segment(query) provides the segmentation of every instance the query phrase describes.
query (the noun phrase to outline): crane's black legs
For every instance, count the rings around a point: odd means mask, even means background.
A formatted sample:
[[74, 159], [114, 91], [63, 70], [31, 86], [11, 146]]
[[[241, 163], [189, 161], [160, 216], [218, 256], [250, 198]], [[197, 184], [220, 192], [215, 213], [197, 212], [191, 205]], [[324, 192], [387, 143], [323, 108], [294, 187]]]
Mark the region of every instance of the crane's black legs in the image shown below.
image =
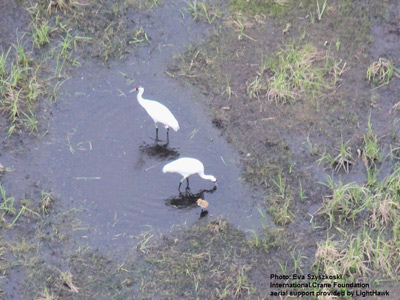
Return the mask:
[[[156, 140], [157, 142], [160, 141], [158, 137], [158, 126], [155, 122], [156, 134]], [[166, 144], [170, 143], [169, 142], [169, 127], [165, 126], [167, 131], [167, 142]]]
[[181, 179], [178, 187], [178, 191], [181, 192], [180, 189], [181, 186], [184, 180], [185, 181], [186, 179], [187, 183], [186, 192], [190, 190], [189, 183], [189, 177], [185, 178], [182, 179], [182, 181]]
[[182, 183], [184, 179], [182, 179], [182, 181], [181, 179], [178, 187], [178, 191], [181, 192], [180, 189]]
[[169, 126], [167, 129], [167, 145], [169, 142]]
[[156, 141], [160, 140], [158, 138], [158, 127], [159, 126], [155, 125], [156, 131]]

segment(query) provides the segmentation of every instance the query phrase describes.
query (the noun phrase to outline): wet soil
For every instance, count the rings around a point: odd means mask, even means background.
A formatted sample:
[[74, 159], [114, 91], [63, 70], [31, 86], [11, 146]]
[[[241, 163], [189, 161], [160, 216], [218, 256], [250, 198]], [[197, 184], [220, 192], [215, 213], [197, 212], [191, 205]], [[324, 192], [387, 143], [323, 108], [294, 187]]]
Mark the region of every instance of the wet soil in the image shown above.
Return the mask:
[[28, 15], [23, 6], [16, 1], [10, 1], [2, 0], [0, 3], [0, 48], [4, 49], [8, 48], [11, 44], [15, 43], [16, 37], [20, 37], [26, 27], [28, 23]]
[[[184, 81], [198, 87], [208, 97], [214, 121], [240, 153], [246, 181], [265, 190], [268, 208], [271, 204], [268, 199], [276, 198], [278, 175], [284, 173], [289, 190], [294, 189], [294, 198], [291, 205], [296, 217], [289, 229], [294, 231], [301, 239], [311, 232], [314, 240], [323, 239], [327, 231], [311, 229], [312, 221], [327, 195], [331, 193], [324, 184], [329, 175], [336, 181], [365, 183], [367, 175], [362, 159], [357, 153], [363, 146], [363, 137], [370, 119], [373, 131], [379, 136], [379, 145], [385, 159], [379, 166], [379, 179], [383, 178], [392, 172], [397, 163], [389, 158], [391, 148], [398, 144], [398, 137], [392, 138], [391, 131], [398, 132], [398, 125], [393, 125], [399, 114], [395, 108], [398, 102], [399, 86], [397, 77], [383, 88], [372, 90], [370, 83], [364, 78], [369, 64], [381, 57], [390, 58], [394, 63], [398, 61], [398, 24], [396, 15], [397, 3], [390, 1], [384, 4], [373, 2], [366, 5], [360, 3], [351, 5], [352, 17], [348, 19], [342, 9], [349, 4], [339, 0], [336, 7], [326, 10], [326, 20], [310, 24], [308, 10], [298, 10], [292, 17], [289, 11], [285, 18], [243, 19], [245, 36], [234, 26], [217, 31], [206, 41], [195, 45], [170, 70]], [[303, 39], [315, 45], [319, 51], [331, 53], [336, 59], [346, 63], [347, 67], [336, 86], [313, 101], [300, 97], [294, 103], [279, 105], [262, 97], [251, 99], [248, 94], [248, 82], [261, 75], [259, 71], [262, 56], [270, 57], [291, 40], [301, 44]], [[355, 161], [349, 173], [337, 173], [316, 161], [325, 151], [334, 155], [338, 154], [341, 139], [349, 143]], [[303, 202], [298, 196], [299, 180], [305, 192], [306, 198]], [[305, 256], [312, 257], [316, 252], [312, 245], [304, 250]], [[307, 139], [320, 154], [311, 153]], [[336, 41], [339, 37], [341, 42], [340, 50], [334, 50]], [[227, 97], [228, 84], [232, 97]], [[199, 51], [199, 59], [193, 59]], [[288, 23], [290, 30], [284, 32]], [[194, 60], [194, 66], [189, 65]]]
[[[220, 20], [211, 26], [205, 22], [194, 22], [186, 10], [186, 1], [175, 1], [162, 4], [151, 11], [132, 11], [132, 16], [145, 30], [150, 38], [148, 45], [140, 45], [121, 61], [113, 59], [107, 66], [97, 59], [89, 59], [81, 66], [73, 70], [59, 91], [56, 102], [49, 111], [43, 111], [40, 120], [44, 135], [37, 139], [22, 132], [4, 140], [1, 147], [1, 163], [10, 170], [1, 180], [8, 193], [18, 200], [28, 199], [36, 209], [43, 190], [52, 192], [55, 199], [51, 214], [40, 221], [35, 215], [24, 214], [15, 227], [4, 232], [4, 242], [13, 241], [12, 235], [22, 235], [39, 253], [28, 265], [30, 251], [12, 251], [4, 258], [12, 263], [18, 255], [16, 266], [7, 266], [1, 289], [5, 299], [32, 299], [29, 290], [35, 289], [35, 296], [44, 291], [41, 281], [47, 278], [55, 279], [49, 285], [61, 299], [80, 299], [83, 293], [90, 299], [113, 297], [197, 299], [199, 295], [216, 299], [221, 285], [212, 286], [213, 293], [203, 284], [197, 295], [192, 289], [192, 275], [179, 278], [188, 266], [177, 258], [186, 259], [193, 252], [195, 261], [209, 253], [221, 262], [225, 253], [234, 253], [215, 275], [225, 284], [235, 286], [243, 274], [249, 275], [249, 283], [229, 293], [232, 298], [264, 297], [267, 292], [265, 274], [279, 271], [279, 263], [293, 264], [289, 251], [281, 251], [279, 247], [302, 250], [304, 271], [308, 272], [315, 256], [316, 241], [326, 239], [326, 223], [315, 230], [310, 222], [311, 216], [318, 210], [329, 190], [319, 183], [332, 173], [316, 162], [317, 157], [306, 148], [307, 136], [313, 145], [335, 152], [342, 136], [352, 146], [354, 158], [362, 143], [370, 112], [373, 129], [381, 138], [379, 142], [387, 155], [391, 141], [392, 122], [398, 117], [397, 105], [400, 86], [396, 77], [386, 87], [372, 91], [364, 73], [370, 62], [380, 57], [389, 57], [396, 66], [400, 65], [398, 8], [396, 1], [388, 1], [382, 15], [380, 10], [370, 9], [367, 14], [372, 21], [371, 25], [364, 24], [359, 14], [353, 23], [340, 24], [339, 12], [330, 9], [326, 14], [327, 22], [318, 22], [310, 27], [307, 10], [281, 19], [269, 18], [246, 29], [246, 33], [258, 41], [254, 44], [247, 39], [238, 39], [238, 31], [220, 28], [224, 23]], [[309, 30], [306, 36], [323, 52], [334, 45], [338, 33], [342, 32], [342, 51], [336, 55], [350, 66], [337, 87], [316, 104], [302, 99], [292, 105], [282, 105], [248, 98], [246, 82], [256, 75], [261, 56], [272, 53], [289, 40], [296, 39], [306, 26]], [[273, 182], [280, 172], [284, 175], [293, 200], [291, 208], [295, 216], [287, 232], [278, 234], [281, 240], [272, 250], [248, 245], [246, 237], [263, 233], [266, 225], [275, 227], [268, 213], [268, 199], [276, 196], [276, 186]], [[171, 130], [169, 145], [165, 140], [165, 131], [160, 127], [160, 142], [156, 143], [154, 125], [129, 90], [139, 84], [145, 88], [144, 97], [160, 101], [170, 108], [180, 123], [180, 130], [176, 133]], [[218, 188], [194, 175], [190, 178], [191, 194], [181, 195], [177, 191], [180, 175], [162, 174], [162, 165], [181, 156], [196, 157], [204, 163], [206, 173], [218, 177]], [[191, 43], [202, 49], [212, 58], [219, 50], [223, 58], [212, 66], [214, 75], [176, 80], [182, 70], [179, 55], [184, 55]], [[56, 272], [70, 271], [82, 282], [82, 294], [74, 295]], [[341, 173], [339, 177], [346, 182], [364, 182], [367, 175], [359, 158], [349, 174]], [[9, 4], [0, 4], [17, 17], [4, 23], [9, 27], [13, 24], [26, 25], [26, 18], [20, 8]], [[168, 282], [159, 271], [171, 268], [182, 271], [175, 277], [177, 287], [169, 289]], [[202, 217], [200, 210], [194, 203], [198, 196], [210, 202], [208, 215]], [[7, 29], [0, 32], [0, 46], [5, 47], [15, 38]], [[148, 248], [144, 240], [160, 231], [163, 236]], [[303, 183], [306, 199], [302, 202], [298, 196], [299, 179]], [[228, 75], [232, 92], [232, 98], [222, 91]], [[214, 264], [212, 258], [207, 268], [200, 267], [200, 274], [213, 271]], [[131, 278], [122, 271], [125, 262], [132, 274]], [[381, 168], [390, 172], [392, 164], [385, 161]], [[291, 30], [283, 35], [287, 19], [291, 22]], [[220, 275], [231, 273], [239, 276], [234, 279]], [[274, 239], [267, 235], [265, 240], [272, 243]], [[364, 43], [369, 36], [373, 41], [369, 44]], [[225, 229], [223, 221], [231, 224]]]
[[[134, 54], [121, 61], [115, 61], [105, 66], [100, 60], [90, 60], [82, 66], [71, 72], [59, 91], [55, 104], [40, 115], [41, 129], [40, 138], [31, 137], [22, 131], [8, 139], [4, 138], [2, 153], [2, 163], [9, 171], [1, 182], [16, 200], [26, 199], [36, 207], [42, 191], [51, 191], [55, 199], [53, 215], [38, 223], [35, 216], [21, 216], [22, 224], [4, 234], [9, 236], [22, 231], [25, 237], [31, 232], [30, 243], [41, 243], [39, 259], [46, 263], [46, 268], [37, 270], [30, 265], [11, 268], [7, 271], [7, 279], [1, 283], [6, 299], [23, 299], [25, 294], [18, 286], [30, 287], [31, 281], [25, 278], [38, 271], [39, 279], [54, 268], [67, 269], [71, 262], [70, 253], [77, 247], [88, 247], [121, 259], [137, 242], [137, 238], [144, 232], [152, 231], [166, 233], [197, 222], [202, 216], [205, 220], [222, 217], [238, 228], [259, 230], [261, 217], [254, 200], [257, 194], [249, 189], [242, 181], [236, 152], [213, 125], [203, 107], [204, 97], [192, 88], [182, 88], [177, 81], [169, 77], [164, 71], [174, 55], [187, 45], [206, 37], [207, 25], [195, 23], [187, 14], [184, 19], [178, 11], [186, 6], [184, 1], [177, 1], [150, 12], [133, 12], [136, 21], [144, 26], [150, 39], [149, 46], [138, 46]], [[166, 144], [164, 128], [160, 128], [160, 142], [155, 142], [154, 124], [136, 100], [136, 95], [128, 91], [140, 83], [145, 89], [144, 97], [160, 101], [169, 107], [179, 121], [181, 129], [177, 133], [170, 131], [170, 143]], [[179, 193], [177, 189], [180, 178], [178, 174], [163, 174], [161, 170], [164, 164], [183, 155], [200, 159], [205, 164], [205, 173], [216, 176], [219, 184], [217, 190], [213, 189], [213, 184], [193, 175], [190, 181], [190, 192]], [[201, 210], [194, 202], [200, 197], [209, 201], [208, 214], [201, 214]], [[25, 232], [28, 222], [38, 226]], [[43, 231], [51, 235], [43, 241]], [[55, 239], [62, 239], [62, 247]]]

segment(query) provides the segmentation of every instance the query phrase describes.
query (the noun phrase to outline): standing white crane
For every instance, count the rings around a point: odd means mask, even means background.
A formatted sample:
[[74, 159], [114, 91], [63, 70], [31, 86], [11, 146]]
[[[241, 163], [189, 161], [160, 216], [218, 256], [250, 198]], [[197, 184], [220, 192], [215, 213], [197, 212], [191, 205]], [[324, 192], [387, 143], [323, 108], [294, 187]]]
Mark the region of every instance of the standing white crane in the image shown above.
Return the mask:
[[180, 181], [178, 189], [180, 191], [181, 184], [187, 179], [187, 190], [189, 187], [189, 176], [197, 173], [200, 177], [206, 180], [211, 180], [217, 186], [217, 179], [212, 175], [204, 175], [204, 166], [202, 162], [194, 158], [183, 157], [171, 162], [167, 164], [163, 167], [163, 173], [171, 172], [172, 173], [178, 173], [183, 177]]
[[132, 91], [138, 91], [137, 98], [139, 103], [146, 111], [153, 120], [155, 124], [156, 130], [156, 139], [158, 142], [158, 127], [157, 123], [163, 124], [167, 131], [167, 143], [169, 140], [169, 130], [170, 126], [174, 131], [179, 131], [179, 126], [178, 122], [169, 109], [164, 105], [156, 101], [152, 100], [144, 99], [142, 96], [144, 91], [144, 87], [138, 86]]

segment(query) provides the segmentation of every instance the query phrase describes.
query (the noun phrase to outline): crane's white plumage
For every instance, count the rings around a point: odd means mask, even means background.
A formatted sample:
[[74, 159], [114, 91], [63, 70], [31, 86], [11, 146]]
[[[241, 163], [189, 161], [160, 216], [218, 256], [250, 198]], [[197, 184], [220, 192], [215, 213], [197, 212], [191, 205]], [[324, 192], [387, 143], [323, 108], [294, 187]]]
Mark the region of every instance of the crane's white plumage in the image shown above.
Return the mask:
[[216, 178], [212, 175], [204, 175], [204, 167], [203, 163], [198, 160], [193, 158], [183, 157], [171, 162], [167, 164], [163, 167], [163, 173], [171, 172], [172, 173], [178, 173], [183, 177], [180, 183], [179, 187], [184, 180], [190, 176], [197, 173], [200, 177], [206, 180], [210, 180], [216, 184], [217, 182]]
[[160, 123], [164, 125], [167, 130], [170, 126], [174, 131], [179, 131], [179, 126], [178, 122], [169, 109], [164, 105], [156, 101], [152, 100], [144, 99], [142, 96], [144, 91], [144, 87], [139, 86], [134, 90], [138, 91], [137, 98], [138, 102], [146, 111], [153, 120], [155, 124]]

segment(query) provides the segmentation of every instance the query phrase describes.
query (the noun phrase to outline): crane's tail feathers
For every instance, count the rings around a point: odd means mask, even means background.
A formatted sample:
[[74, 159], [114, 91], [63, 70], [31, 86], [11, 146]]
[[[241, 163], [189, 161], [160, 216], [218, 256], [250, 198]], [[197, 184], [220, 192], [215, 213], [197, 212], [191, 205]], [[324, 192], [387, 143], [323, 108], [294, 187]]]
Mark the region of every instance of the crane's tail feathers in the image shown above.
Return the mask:
[[180, 128], [178, 122], [172, 126], [170, 126], [176, 133]]
[[164, 172], [162, 173], [167, 173], [168, 171], [168, 166], [166, 165], [164, 166], [162, 171]]

